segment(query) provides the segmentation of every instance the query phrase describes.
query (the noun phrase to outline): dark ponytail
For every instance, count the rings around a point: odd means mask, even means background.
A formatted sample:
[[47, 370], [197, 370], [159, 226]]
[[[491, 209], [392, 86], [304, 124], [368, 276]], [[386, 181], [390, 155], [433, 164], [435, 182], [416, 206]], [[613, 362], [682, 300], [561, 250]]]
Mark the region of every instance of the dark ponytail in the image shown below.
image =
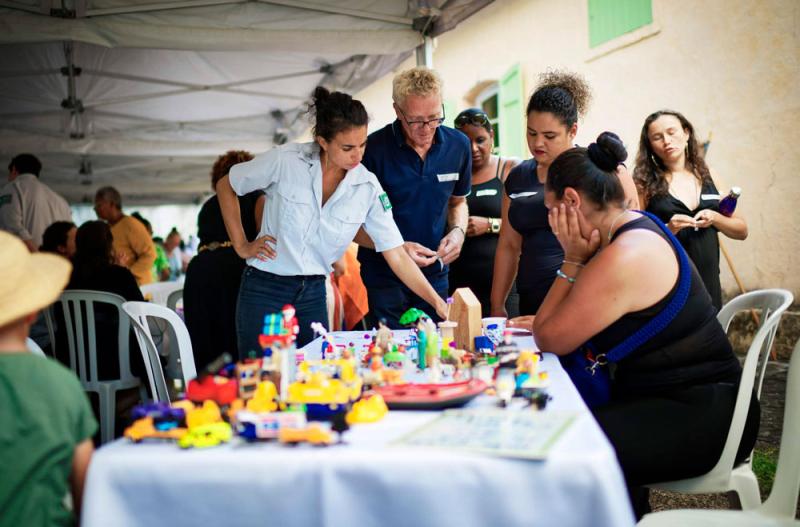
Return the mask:
[[312, 134], [323, 138], [330, 142], [337, 133], [356, 127], [367, 126], [369, 119], [366, 110], [362, 103], [345, 93], [336, 91], [332, 92], [321, 86], [316, 86], [312, 96], [312, 102], [309, 107], [309, 111], [315, 118], [315, 123], [312, 129]]
[[625, 198], [624, 190], [616, 172], [618, 165], [627, 159], [627, 152], [620, 138], [612, 132], [604, 132], [587, 148], [575, 147], [559, 155], [549, 167], [546, 184], [548, 190], [554, 192], [557, 198], [563, 197], [565, 188], [570, 187], [582, 193], [590, 200], [604, 210], [609, 204], [624, 206]]

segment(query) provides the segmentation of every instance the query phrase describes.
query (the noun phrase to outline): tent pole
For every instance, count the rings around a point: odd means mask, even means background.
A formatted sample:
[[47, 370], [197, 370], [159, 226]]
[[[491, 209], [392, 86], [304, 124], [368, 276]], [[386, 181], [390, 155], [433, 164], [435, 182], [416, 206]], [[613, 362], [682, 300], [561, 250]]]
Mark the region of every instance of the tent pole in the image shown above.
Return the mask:
[[424, 66], [429, 68], [433, 68], [433, 38], [429, 36], [424, 36], [422, 44], [416, 48], [416, 62], [417, 66]]

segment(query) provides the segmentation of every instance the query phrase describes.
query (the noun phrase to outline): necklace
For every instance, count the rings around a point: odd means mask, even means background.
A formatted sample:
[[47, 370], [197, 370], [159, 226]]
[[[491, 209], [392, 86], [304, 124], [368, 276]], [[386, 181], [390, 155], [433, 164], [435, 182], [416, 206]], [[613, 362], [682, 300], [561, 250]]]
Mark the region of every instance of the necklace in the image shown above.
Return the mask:
[[625, 209], [617, 215], [612, 221], [608, 232], [607, 238], [610, 244], [612, 237], [613, 231], [617, 221], [629, 211]]

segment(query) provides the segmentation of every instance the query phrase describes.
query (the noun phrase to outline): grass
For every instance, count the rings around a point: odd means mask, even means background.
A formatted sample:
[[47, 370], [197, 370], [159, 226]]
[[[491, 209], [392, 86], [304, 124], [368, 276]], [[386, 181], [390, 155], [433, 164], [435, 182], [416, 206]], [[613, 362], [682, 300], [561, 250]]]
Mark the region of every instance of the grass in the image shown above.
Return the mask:
[[765, 499], [769, 494], [773, 485], [777, 465], [778, 453], [778, 449], [773, 447], [759, 447], [754, 450], [753, 455], [752, 469], [758, 480], [762, 499]]

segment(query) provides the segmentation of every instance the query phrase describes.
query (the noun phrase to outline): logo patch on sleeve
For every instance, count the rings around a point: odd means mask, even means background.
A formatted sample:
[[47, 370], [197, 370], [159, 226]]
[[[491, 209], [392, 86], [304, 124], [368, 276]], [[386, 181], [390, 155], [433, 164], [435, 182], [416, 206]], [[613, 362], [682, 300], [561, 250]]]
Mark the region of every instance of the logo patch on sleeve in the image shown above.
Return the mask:
[[8, 204], [10, 204], [12, 200], [12, 196], [11, 194], [8, 194], [4, 195], [0, 195], [0, 206]]
[[388, 211], [392, 209], [392, 206], [388, 196], [384, 191], [379, 197], [379, 199], [382, 205], [384, 211]]

